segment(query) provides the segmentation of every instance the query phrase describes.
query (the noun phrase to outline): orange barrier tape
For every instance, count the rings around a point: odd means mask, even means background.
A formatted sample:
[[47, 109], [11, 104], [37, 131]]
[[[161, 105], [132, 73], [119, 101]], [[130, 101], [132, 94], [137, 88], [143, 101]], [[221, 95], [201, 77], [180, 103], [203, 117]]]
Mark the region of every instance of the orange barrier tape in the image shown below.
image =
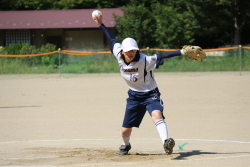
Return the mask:
[[[216, 51], [225, 50], [236, 49], [240, 47], [229, 47], [227, 48], [221, 48], [207, 49], [203, 49], [203, 51]], [[161, 51], [174, 51], [179, 49], [149, 49], [147, 50]], [[243, 47], [241, 48], [250, 49], [250, 47]], [[148, 49], [139, 49], [142, 51], [146, 50]]]
[[172, 51], [181, 50], [179, 49], [150, 49], [148, 50], [161, 51]]
[[[78, 56], [85, 55], [100, 54], [104, 54], [111, 53], [110, 51], [92, 52], [80, 51], [61, 50], [60, 52], [64, 54], [74, 55]], [[52, 54], [59, 52], [58, 50], [56, 51], [55, 51], [47, 53], [38, 54], [22, 55], [1, 55], [0, 53], [0, 57], [26, 57], [37, 56], [41, 56], [45, 55]], [[236, 49], [240, 47], [226, 47], [228, 48], [223, 48], [207, 49], [203, 49], [203, 51], [216, 51], [225, 50]], [[175, 51], [180, 49], [159, 49], [151, 48], [147, 48], [145, 49], [140, 49], [140, 51], [152, 50], [153, 51]], [[245, 49], [250, 49], [250, 47], [243, 47], [245, 46], [241, 47]]]
[[35, 54], [25, 55], [0, 55], [0, 57], [28, 57], [37, 56], [41, 56], [51, 54], [57, 53], [59, 51], [54, 51], [52, 52], [39, 54]]
[[86, 55], [97, 54], [101, 54], [112, 53], [109, 51], [95, 52], [91, 52], [79, 51], [75, 51], [65, 50], [60, 51], [65, 54], [76, 55]]
[[73, 55], [87, 55], [94, 54], [97, 52], [85, 52], [71, 51], [73, 52], [69, 51], [62, 50], [61, 52], [64, 54]]
[[236, 49], [240, 47], [229, 47], [227, 48], [223, 48], [209, 49], [203, 49], [203, 51], [216, 51], [225, 50]]
[[79, 51], [75, 51], [65, 50], [61, 50], [62, 53], [70, 53], [74, 54], [72, 53], [79, 54], [88, 54], [90, 53], [93, 54], [97, 52], [93, 52]]
[[103, 51], [101, 52], [97, 52], [97, 54], [110, 53], [112, 52], [110, 51]]

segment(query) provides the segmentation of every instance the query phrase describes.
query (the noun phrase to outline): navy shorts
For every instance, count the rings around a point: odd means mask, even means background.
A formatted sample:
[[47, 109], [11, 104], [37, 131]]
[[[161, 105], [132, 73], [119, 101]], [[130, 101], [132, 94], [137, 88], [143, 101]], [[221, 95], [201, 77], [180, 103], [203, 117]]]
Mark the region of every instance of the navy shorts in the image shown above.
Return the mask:
[[151, 116], [152, 111], [156, 110], [160, 110], [162, 113], [163, 119], [165, 119], [165, 117], [163, 115], [163, 102], [160, 98], [160, 93], [157, 87], [153, 90], [148, 92], [138, 92], [131, 90], [128, 91], [128, 95], [126, 109], [122, 127], [130, 128], [133, 127], [139, 127], [144, 116], [146, 112], [147, 110]]

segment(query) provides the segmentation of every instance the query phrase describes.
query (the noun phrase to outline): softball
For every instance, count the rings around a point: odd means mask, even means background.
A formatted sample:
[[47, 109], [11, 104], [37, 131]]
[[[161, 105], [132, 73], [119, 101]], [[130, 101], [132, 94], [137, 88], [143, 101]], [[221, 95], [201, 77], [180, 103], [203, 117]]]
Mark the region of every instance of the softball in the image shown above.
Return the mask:
[[99, 14], [100, 11], [99, 10], [94, 10], [92, 13], [92, 18], [95, 19], [97, 19], [95, 18], [99, 16]]

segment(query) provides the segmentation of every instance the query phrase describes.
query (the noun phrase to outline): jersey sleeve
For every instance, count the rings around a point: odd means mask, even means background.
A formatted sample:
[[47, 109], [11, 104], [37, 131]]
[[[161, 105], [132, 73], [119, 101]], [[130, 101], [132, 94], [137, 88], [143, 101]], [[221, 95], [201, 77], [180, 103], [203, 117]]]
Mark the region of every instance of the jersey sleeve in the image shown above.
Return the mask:
[[120, 56], [121, 49], [121, 45], [116, 39], [114, 36], [104, 24], [101, 24], [99, 27], [101, 28], [105, 35], [110, 41], [110, 51], [114, 54], [116, 58], [119, 58]]
[[150, 71], [156, 68], [157, 59], [157, 55], [155, 54], [156, 55], [148, 56], [145, 55], [146, 70], [146, 71]]
[[117, 59], [119, 59], [121, 55], [121, 44], [119, 43], [115, 43], [113, 47], [112, 53], [114, 54]]
[[160, 67], [159, 66], [164, 64], [164, 60], [165, 58], [169, 58], [181, 55], [181, 54], [180, 50], [175, 51], [165, 52], [158, 54], [156, 54], [157, 58], [156, 65], [156, 69]]

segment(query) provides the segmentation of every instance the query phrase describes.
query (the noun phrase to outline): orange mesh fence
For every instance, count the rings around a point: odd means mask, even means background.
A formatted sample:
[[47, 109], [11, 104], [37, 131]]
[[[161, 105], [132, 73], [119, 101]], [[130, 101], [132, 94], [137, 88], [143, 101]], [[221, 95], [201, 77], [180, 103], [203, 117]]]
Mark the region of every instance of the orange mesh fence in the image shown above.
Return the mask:
[[152, 48], [148, 50], [159, 51], [175, 51], [179, 49], [156, 49]]
[[[60, 52], [64, 54], [80, 56], [84, 55], [101, 54], [105, 54], [112, 53], [109, 51], [94, 52], [78, 51], [62, 50]], [[0, 54], [0, 57], [25, 57], [40, 56], [52, 54], [59, 52], [58, 50], [56, 51], [46, 53], [38, 54], [21, 55], [6, 55]], [[226, 48], [221, 48], [207, 49], [203, 49], [203, 51], [217, 51], [228, 50], [240, 48], [241, 47], [228, 47]], [[179, 49], [164, 49], [150, 48], [146, 48], [144, 49], [140, 49], [140, 51], [144, 51], [148, 50], [155, 51], [175, 51]], [[242, 48], [246, 49], [250, 49], [250, 47], [243, 46]]]
[[[219, 51], [228, 50], [240, 48], [240, 47], [236, 46], [238, 47], [234, 47], [220, 48], [206, 49], [204, 49], [202, 50], [206, 52], [207, 51]], [[161, 51], [175, 51], [179, 49], [161, 49], [151, 48], [149, 49], [139, 49], [142, 51], [146, 50]], [[246, 49], [250, 49], [250, 47], [245, 47], [243, 46], [242, 48]]]
[[240, 47], [228, 47], [226, 48], [222, 48], [208, 49], [203, 49], [203, 51], [218, 51], [227, 50], [236, 49]]
[[37, 56], [41, 56], [51, 54], [57, 53], [59, 51], [55, 51], [51, 52], [39, 54], [35, 54], [23, 55], [4, 55], [0, 54], [0, 57], [28, 57]]
[[109, 51], [95, 52], [91, 52], [79, 51], [75, 51], [65, 50], [60, 51], [64, 54], [75, 55], [88, 55], [95, 54], [99, 54], [112, 53]]
[[60, 51], [64, 54], [75, 55], [89, 55], [97, 53], [95, 52], [91, 52], [77, 51], [72, 51], [66, 50], [62, 50]]
[[[203, 49], [203, 51], [218, 51], [227, 50], [236, 49], [240, 47], [228, 47], [226, 48], [219, 48], [207, 49]], [[161, 51], [175, 51], [179, 49], [163, 49], [151, 48], [149, 49], [139, 49], [142, 51], [146, 50]], [[243, 48], [250, 49], [250, 47], [241, 47]]]

